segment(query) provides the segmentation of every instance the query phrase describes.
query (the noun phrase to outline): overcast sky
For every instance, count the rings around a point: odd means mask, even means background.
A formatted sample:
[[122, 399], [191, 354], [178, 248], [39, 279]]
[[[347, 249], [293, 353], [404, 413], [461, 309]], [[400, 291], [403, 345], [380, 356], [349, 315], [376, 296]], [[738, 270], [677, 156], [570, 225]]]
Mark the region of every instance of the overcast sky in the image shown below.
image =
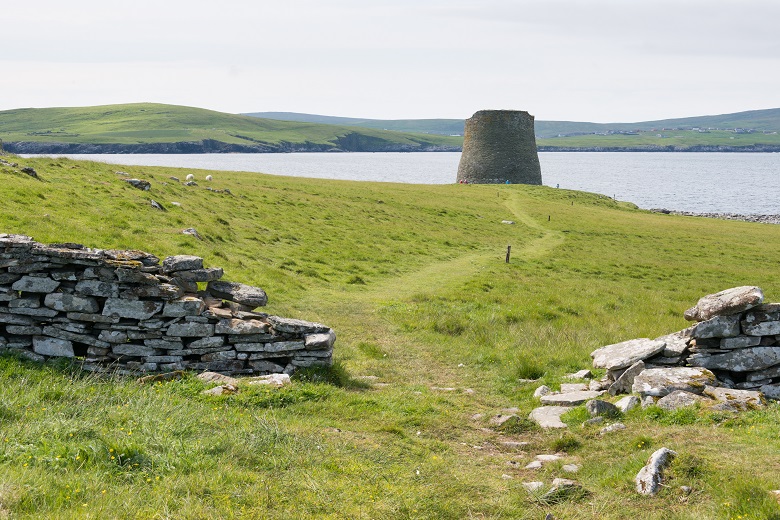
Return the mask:
[[627, 122], [780, 107], [780, 0], [473, 0], [137, 0], [118, 2], [103, 0], [34, 0], [3, 3], [0, 13], [0, 110], [27, 107], [80, 106], [147, 101], [202, 107], [226, 112], [285, 111], [372, 118], [466, 118], [478, 109], [499, 108], [526, 110], [541, 120]]

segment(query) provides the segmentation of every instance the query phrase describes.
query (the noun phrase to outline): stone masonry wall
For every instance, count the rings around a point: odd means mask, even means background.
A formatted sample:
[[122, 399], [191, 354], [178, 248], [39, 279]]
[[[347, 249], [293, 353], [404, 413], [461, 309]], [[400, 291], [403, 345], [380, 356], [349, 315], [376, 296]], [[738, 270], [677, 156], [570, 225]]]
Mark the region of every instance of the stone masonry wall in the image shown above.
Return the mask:
[[535, 139], [534, 124], [534, 117], [525, 111], [502, 110], [483, 110], [475, 113], [465, 124], [463, 149], [458, 169], [457, 180], [461, 182], [484, 184], [503, 184], [505, 183], [542, 185], [542, 177]]
[[[123, 373], [206, 370], [230, 374], [292, 373], [296, 368], [331, 364], [335, 332], [325, 325], [254, 312], [268, 301], [263, 289], [221, 280], [222, 268], [204, 268], [202, 258], [186, 255], [167, 257], [161, 262], [153, 255], [140, 251], [90, 249], [78, 244], [39, 244], [27, 236], [0, 234], [0, 351], [13, 350], [33, 360], [42, 361], [56, 357], [80, 358], [84, 369], [97, 372], [116, 371]], [[206, 290], [198, 291], [198, 282], [207, 282]]]

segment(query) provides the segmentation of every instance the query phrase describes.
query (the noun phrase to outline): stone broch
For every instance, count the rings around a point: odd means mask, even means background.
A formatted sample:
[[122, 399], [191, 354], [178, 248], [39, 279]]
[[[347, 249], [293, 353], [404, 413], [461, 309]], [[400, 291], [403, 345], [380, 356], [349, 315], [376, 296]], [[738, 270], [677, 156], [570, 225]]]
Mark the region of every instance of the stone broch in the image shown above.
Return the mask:
[[[270, 315], [254, 310], [267, 304], [267, 295], [262, 289], [239, 283], [220, 280], [223, 274], [222, 268], [204, 268], [202, 258], [186, 255], [166, 257], [161, 264], [157, 257], [146, 252], [90, 249], [78, 244], [39, 244], [27, 236], [0, 234], [0, 351], [13, 351], [39, 362], [58, 357], [79, 358], [85, 370], [98, 372], [113, 371], [122, 373], [206, 370], [228, 374], [248, 374], [291, 373], [299, 367], [332, 365], [332, 350], [336, 337], [333, 330], [322, 324]], [[207, 283], [206, 290], [198, 290], [198, 282]]]

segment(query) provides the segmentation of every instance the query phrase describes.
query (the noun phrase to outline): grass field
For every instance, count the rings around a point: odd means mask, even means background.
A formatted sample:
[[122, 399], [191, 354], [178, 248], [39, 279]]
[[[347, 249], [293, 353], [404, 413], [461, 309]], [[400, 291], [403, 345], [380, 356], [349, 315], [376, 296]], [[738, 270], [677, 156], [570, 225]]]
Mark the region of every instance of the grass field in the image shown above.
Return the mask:
[[780, 147], [780, 133], [736, 133], [732, 131], [714, 130], [705, 133], [691, 130], [664, 130], [662, 131], [641, 131], [635, 134], [586, 135], [537, 139], [537, 145], [544, 146], [566, 148], [570, 147], [579, 148], [613, 147], [620, 148], [659, 148], [670, 147], [674, 149], [685, 149], [698, 146], [743, 148], [758, 145]]
[[[770, 301], [780, 299], [780, 275], [776, 264], [780, 227], [653, 214], [599, 195], [536, 186], [504, 185], [411, 185], [314, 180], [217, 171], [207, 185], [204, 171], [124, 166], [125, 172], [153, 183], [149, 193], [132, 188], [106, 164], [55, 159], [6, 159], [36, 168], [39, 180], [0, 165], [0, 232], [25, 233], [42, 242], [80, 242], [92, 247], [137, 248], [159, 255], [194, 254], [226, 270], [225, 278], [264, 287], [269, 295], [268, 312], [326, 323], [337, 331], [333, 370], [298, 372], [291, 387], [278, 391], [248, 390], [233, 396], [202, 397], [203, 384], [194, 378], [143, 386], [126, 377], [98, 378], [65, 363], [38, 365], [6, 355], [0, 362], [0, 518], [423, 518], [543, 518], [548, 512], [560, 519], [685, 519], [780, 518], [780, 507], [767, 492], [780, 488], [780, 406], [736, 415], [698, 411], [634, 410], [622, 419], [628, 429], [600, 437], [597, 427], [583, 427], [584, 409], [568, 413], [569, 431], [549, 432], [522, 421], [503, 431], [492, 426], [489, 418], [512, 407], [523, 418], [537, 405], [531, 394], [539, 384], [558, 385], [564, 374], [590, 366], [589, 352], [601, 345], [637, 337], [654, 337], [686, 327], [681, 313], [702, 295], [738, 285], [759, 284]], [[681, 454], [670, 469], [668, 486], [654, 499], [633, 492], [633, 478], [651, 453], [664, 445]], [[587, 495], [553, 504], [525, 491], [522, 482], [572, 476], [587, 490]], [[522, 469], [536, 454], [560, 451], [566, 458], [539, 470]], [[201, 186], [187, 187], [168, 178], [193, 173]], [[561, 465], [572, 461], [583, 467], [575, 476], [562, 473]], [[179, 233], [194, 226], [204, 241]], [[150, 208], [149, 197], [164, 205], [167, 213]], [[528, 442], [524, 447], [506, 447], [505, 441]], [[694, 488], [690, 496], [679, 493], [681, 484]], [[512, 260], [505, 264], [506, 245], [512, 245]], [[229, 188], [233, 196], [207, 190]]]

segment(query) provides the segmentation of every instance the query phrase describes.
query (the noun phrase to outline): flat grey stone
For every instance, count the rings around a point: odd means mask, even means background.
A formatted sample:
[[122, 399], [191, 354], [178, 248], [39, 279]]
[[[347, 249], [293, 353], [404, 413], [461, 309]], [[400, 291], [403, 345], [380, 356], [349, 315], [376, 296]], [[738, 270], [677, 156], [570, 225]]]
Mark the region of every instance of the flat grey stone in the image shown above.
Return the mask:
[[59, 287], [61, 282], [52, 279], [48, 277], [24, 276], [22, 278], [12, 284], [11, 288], [14, 290], [23, 292], [44, 293], [51, 293]]
[[625, 370], [609, 388], [608, 390], [611, 395], [616, 395], [624, 393], [629, 393], [632, 391], [632, 387], [635, 377], [645, 369], [645, 363], [642, 361], [638, 361]]
[[761, 337], [755, 336], [735, 336], [737, 337], [722, 338], [720, 342], [720, 349], [734, 349], [750, 347], [759, 345], [761, 341]]
[[266, 360], [252, 360], [248, 362], [248, 365], [258, 372], [281, 373], [284, 369], [282, 365]]
[[169, 336], [182, 337], [205, 337], [214, 335], [214, 325], [206, 323], [198, 323], [187, 322], [183, 323], [176, 323], [172, 324], [168, 327], [167, 334]]
[[714, 407], [720, 409], [726, 409], [734, 411], [744, 411], [762, 408], [767, 406], [761, 391], [732, 389], [717, 387], [707, 386], [704, 391], [704, 395], [726, 406]]
[[220, 351], [204, 354], [201, 356], [201, 360], [207, 362], [228, 360], [232, 360], [236, 359], [237, 354], [235, 350], [223, 350], [225, 351]]
[[763, 394], [766, 399], [775, 400], [780, 400], [780, 384], [772, 384], [770, 385], [765, 385], [759, 388], [759, 391]]
[[92, 297], [87, 297], [64, 293], [50, 293], [45, 296], [44, 301], [44, 305], [54, 310], [66, 312], [95, 313], [99, 312], [100, 308], [96, 299]]
[[533, 410], [528, 417], [535, 422], [541, 427], [546, 429], [551, 428], [567, 428], [567, 425], [559, 419], [562, 415], [571, 409], [567, 407], [555, 406], [543, 406]]
[[174, 272], [176, 278], [179, 278], [186, 281], [195, 282], [206, 282], [215, 281], [221, 279], [224, 273], [222, 268], [205, 268], [201, 269], [198, 269]]
[[164, 305], [163, 302], [126, 300], [115, 298], [109, 298], [106, 302], [102, 314], [105, 316], [110, 316], [137, 319], [138, 320], [147, 320], [162, 310]]
[[705, 368], [683, 367], [672, 367], [668, 368], [660, 368], [646, 369], [636, 376], [632, 388], [634, 392], [647, 396], [662, 397], [676, 390], [683, 390], [699, 394], [703, 392], [706, 385], [713, 385], [715, 381], [715, 375]]
[[705, 358], [689, 359], [689, 365], [711, 369], [724, 370], [735, 372], [746, 372], [762, 370], [775, 365], [780, 364], [780, 346], [773, 347], [752, 347], [734, 350], [725, 354], [716, 354]]
[[645, 338], [640, 338], [602, 347], [592, 352], [593, 364], [595, 368], [605, 368], [608, 370], [616, 370], [629, 367], [638, 361], [646, 359], [655, 355], [663, 351], [666, 344], [662, 341], [652, 340]]
[[306, 350], [331, 350], [336, 339], [336, 334], [332, 329], [325, 333], [310, 334], [305, 336], [304, 341]]
[[743, 325], [743, 332], [748, 335], [757, 336], [761, 336], [780, 335], [780, 321], [765, 321], [750, 324], [745, 322]]
[[42, 336], [36, 336], [32, 338], [33, 350], [36, 354], [55, 357], [67, 357], [71, 358], [75, 356], [72, 343], [67, 340]]
[[[15, 325], [6, 325], [6, 333], [14, 335], [29, 335], [31, 336], [36, 335], [40, 335], [44, 332], [41, 326], [37, 326], [31, 325], [27, 326]], [[6, 342], [4, 337], [0, 336], [0, 342]]]
[[76, 293], [86, 296], [93, 296], [109, 298], [115, 298], [119, 296], [119, 287], [116, 283], [98, 280], [87, 279], [79, 281], [74, 289]]
[[682, 331], [676, 332], [655, 339], [658, 341], [664, 341], [666, 345], [663, 351], [663, 356], [672, 358], [680, 356], [688, 349], [688, 342], [690, 339], [690, 330], [687, 329]]
[[128, 339], [128, 335], [125, 331], [109, 330], [102, 330], [98, 336], [98, 340], [103, 341], [108, 343], [117, 344], [126, 343]]
[[719, 338], [734, 337], [740, 335], [741, 330], [740, 325], [739, 315], [731, 316], [717, 316], [697, 324], [692, 329], [692, 337], [705, 339], [710, 338]]
[[196, 349], [209, 348], [214, 348], [223, 347], [225, 343], [224, 337], [218, 336], [214, 336], [212, 337], [204, 337], [196, 340], [192, 342], [188, 345], [188, 348]]
[[626, 429], [626, 426], [622, 423], [618, 422], [607, 426], [601, 429], [599, 433], [601, 435], [603, 435]]
[[203, 300], [197, 297], [191, 296], [185, 296], [180, 298], [167, 301], [163, 310], [162, 315], [164, 317], [173, 317], [196, 316], [200, 315], [206, 308]]
[[749, 373], [747, 374], [746, 379], [748, 381], [760, 381], [766, 379], [770, 379], [780, 377], [780, 365], [775, 365], [768, 368]]
[[275, 331], [284, 333], [299, 334], [311, 334], [328, 332], [330, 328], [322, 324], [295, 319], [278, 317], [279, 316], [268, 316], [267, 319]]
[[263, 334], [268, 332], [269, 326], [265, 323], [258, 320], [221, 319], [215, 326], [215, 333], [218, 334], [244, 335], [253, 334]]
[[588, 385], [584, 383], [562, 383], [560, 386], [560, 392], [563, 393], [575, 392], [580, 391], [584, 391], [588, 390]]
[[264, 350], [266, 352], [285, 352], [301, 350], [305, 348], [305, 345], [303, 341], [283, 341], [281, 342], [266, 343]]
[[25, 295], [10, 301], [8, 304], [8, 308], [40, 308], [40, 297], [33, 295]]
[[657, 406], [666, 410], [676, 410], [676, 409], [693, 405], [703, 400], [703, 399], [700, 395], [680, 390], [676, 390], [660, 398], [656, 403]]
[[686, 310], [684, 315], [686, 320], [693, 321], [705, 321], [717, 316], [734, 315], [760, 305], [763, 301], [764, 296], [762, 291], [759, 287], [753, 286], [742, 286], [729, 289], [702, 297], [693, 308]]
[[171, 273], [179, 271], [197, 270], [203, 268], [203, 259], [199, 257], [191, 255], [177, 255], [173, 256], [169, 256], [163, 260], [161, 270], [165, 273]]
[[114, 354], [136, 357], [142, 357], [160, 355], [161, 351], [157, 349], [151, 348], [144, 345], [126, 344], [118, 344], [111, 347]]
[[599, 397], [604, 392], [584, 391], [579, 391], [562, 394], [551, 394], [540, 397], [541, 403], [545, 405], [554, 405], [566, 407], [576, 406], [592, 399]]
[[213, 281], [208, 283], [207, 289], [213, 296], [241, 304], [252, 308], [267, 305], [267, 295], [263, 289], [258, 288], [239, 283], [224, 281]]
[[184, 291], [180, 286], [173, 284], [162, 283], [155, 285], [140, 285], [120, 292], [120, 297], [132, 299], [143, 298], [159, 298], [165, 300], [172, 300], [180, 298], [184, 295]]
[[161, 282], [160, 280], [152, 274], [133, 269], [117, 268], [115, 272], [117, 279], [120, 283], [135, 283], [149, 285], [155, 285]]

